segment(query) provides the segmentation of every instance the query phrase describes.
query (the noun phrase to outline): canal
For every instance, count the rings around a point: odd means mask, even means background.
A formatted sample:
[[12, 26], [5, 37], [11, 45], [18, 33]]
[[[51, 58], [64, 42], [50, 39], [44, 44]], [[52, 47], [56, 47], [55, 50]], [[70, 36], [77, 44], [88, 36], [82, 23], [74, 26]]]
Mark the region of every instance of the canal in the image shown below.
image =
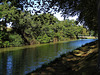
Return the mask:
[[[33, 71], [37, 69], [38, 68], [39, 68], [44, 64], [50, 63], [49, 62], [54, 60], [56, 58], [60, 57], [60, 55], [70, 52], [75, 49], [82, 46], [83, 45], [87, 43], [89, 43], [94, 41], [97, 39], [81, 39], [83, 40], [78, 40], [74, 41], [66, 42], [51, 44], [42, 45], [34, 47], [29, 47], [29, 48], [27, 47], [23, 48], [19, 48], [19, 50], [13, 50], [11, 50], [14, 49], [14, 47], [10, 48], [6, 48], [6, 49], [8, 51], [0, 52], [0, 75], [24, 75]], [[9, 51], [7, 49], [12, 49]]]

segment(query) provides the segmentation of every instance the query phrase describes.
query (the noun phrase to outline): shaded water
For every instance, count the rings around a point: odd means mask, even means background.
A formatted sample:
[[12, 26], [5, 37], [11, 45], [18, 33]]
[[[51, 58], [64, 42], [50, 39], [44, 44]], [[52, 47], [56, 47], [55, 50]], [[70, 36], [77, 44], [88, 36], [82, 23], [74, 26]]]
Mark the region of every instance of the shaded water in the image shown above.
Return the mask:
[[24, 75], [34, 70], [35, 70], [43, 65], [43, 64], [48, 63], [51, 61], [53, 61], [55, 58], [60, 57], [61, 54], [64, 54], [75, 49], [76, 48], [80, 47], [85, 44], [96, 40], [97, 39], [82, 39], [84, 40], [79, 40], [67, 42], [61, 43], [50, 44], [44, 45], [39, 46], [30, 48], [30, 47], [19, 49], [21, 50], [9, 51], [1, 52], [0, 55], [0, 75]]

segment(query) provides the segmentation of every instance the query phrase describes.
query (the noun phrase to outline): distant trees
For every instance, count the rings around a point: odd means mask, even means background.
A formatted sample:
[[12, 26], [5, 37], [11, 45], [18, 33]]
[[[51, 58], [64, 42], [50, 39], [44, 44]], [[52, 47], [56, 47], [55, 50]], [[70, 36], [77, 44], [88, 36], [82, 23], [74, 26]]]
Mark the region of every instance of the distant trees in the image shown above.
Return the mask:
[[[1, 12], [0, 12], [1, 16], [0, 17], [5, 19], [1, 21], [0, 28], [0, 47], [15, 46], [19, 46], [27, 44], [44, 43], [46, 43], [53, 42], [55, 37], [56, 41], [64, 41], [70, 39], [74, 39], [78, 38], [79, 33], [80, 34], [83, 34], [85, 28], [81, 27], [83, 26], [79, 26], [75, 23], [77, 22], [73, 20], [68, 20], [68, 19], [63, 21], [59, 21], [56, 17], [53, 16], [53, 14], [46, 13], [38, 15], [38, 14], [31, 15], [30, 12], [26, 11], [22, 11], [17, 8], [19, 7], [16, 7], [11, 3], [4, 2], [3, 4], [0, 4], [0, 11], [3, 11]], [[10, 22], [12, 22], [12, 28], [8, 33], [7, 28], [7, 24], [5, 24]]]

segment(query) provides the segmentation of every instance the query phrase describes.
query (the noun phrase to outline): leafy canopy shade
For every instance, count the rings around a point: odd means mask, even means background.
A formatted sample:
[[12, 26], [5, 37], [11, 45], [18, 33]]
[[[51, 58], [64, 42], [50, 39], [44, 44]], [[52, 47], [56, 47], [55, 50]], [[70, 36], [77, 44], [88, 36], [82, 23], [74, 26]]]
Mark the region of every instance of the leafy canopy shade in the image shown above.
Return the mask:
[[[65, 16], [66, 13], [66, 16], [72, 16], [77, 15], [79, 16], [78, 21], [84, 24], [84, 25], [89, 27], [91, 31], [92, 30], [97, 31], [97, 0], [6, 0], [7, 1], [7, 2], [11, 2], [11, 5], [17, 7], [17, 8], [21, 8], [22, 11], [24, 7], [25, 8], [27, 9], [28, 7], [32, 7], [35, 12], [35, 13], [39, 13], [44, 12], [44, 13], [48, 12], [52, 12], [51, 8], [52, 9], [56, 12], [58, 12], [62, 11], [62, 14]], [[5, 0], [2, 0], [0, 2], [1, 2], [5, 1]], [[39, 10], [36, 10], [37, 9]]]

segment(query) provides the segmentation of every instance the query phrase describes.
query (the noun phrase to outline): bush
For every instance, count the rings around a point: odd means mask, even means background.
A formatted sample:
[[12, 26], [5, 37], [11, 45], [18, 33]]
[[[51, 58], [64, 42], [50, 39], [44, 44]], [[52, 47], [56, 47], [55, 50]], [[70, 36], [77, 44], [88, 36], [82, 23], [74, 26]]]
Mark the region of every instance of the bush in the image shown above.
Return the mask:
[[61, 36], [60, 37], [60, 41], [65, 41], [65, 37]]
[[24, 42], [20, 35], [16, 33], [12, 34], [10, 34], [9, 37], [11, 47], [12, 46], [22, 46]]
[[3, 31], [0, 31], [0, 47], [8, 47], [9, 45], [8, 37], [8, 33]]
[[41, 43], [49, 43], [51, 39], [52, 38], [48, 37], [46, 34], [42, 36], [38, 36], [37, 40]]
[[9, 47], [10, 46], [9, 41], [1, 41], [0, 39], [0, 45], [1, 49], [3, 47]]

